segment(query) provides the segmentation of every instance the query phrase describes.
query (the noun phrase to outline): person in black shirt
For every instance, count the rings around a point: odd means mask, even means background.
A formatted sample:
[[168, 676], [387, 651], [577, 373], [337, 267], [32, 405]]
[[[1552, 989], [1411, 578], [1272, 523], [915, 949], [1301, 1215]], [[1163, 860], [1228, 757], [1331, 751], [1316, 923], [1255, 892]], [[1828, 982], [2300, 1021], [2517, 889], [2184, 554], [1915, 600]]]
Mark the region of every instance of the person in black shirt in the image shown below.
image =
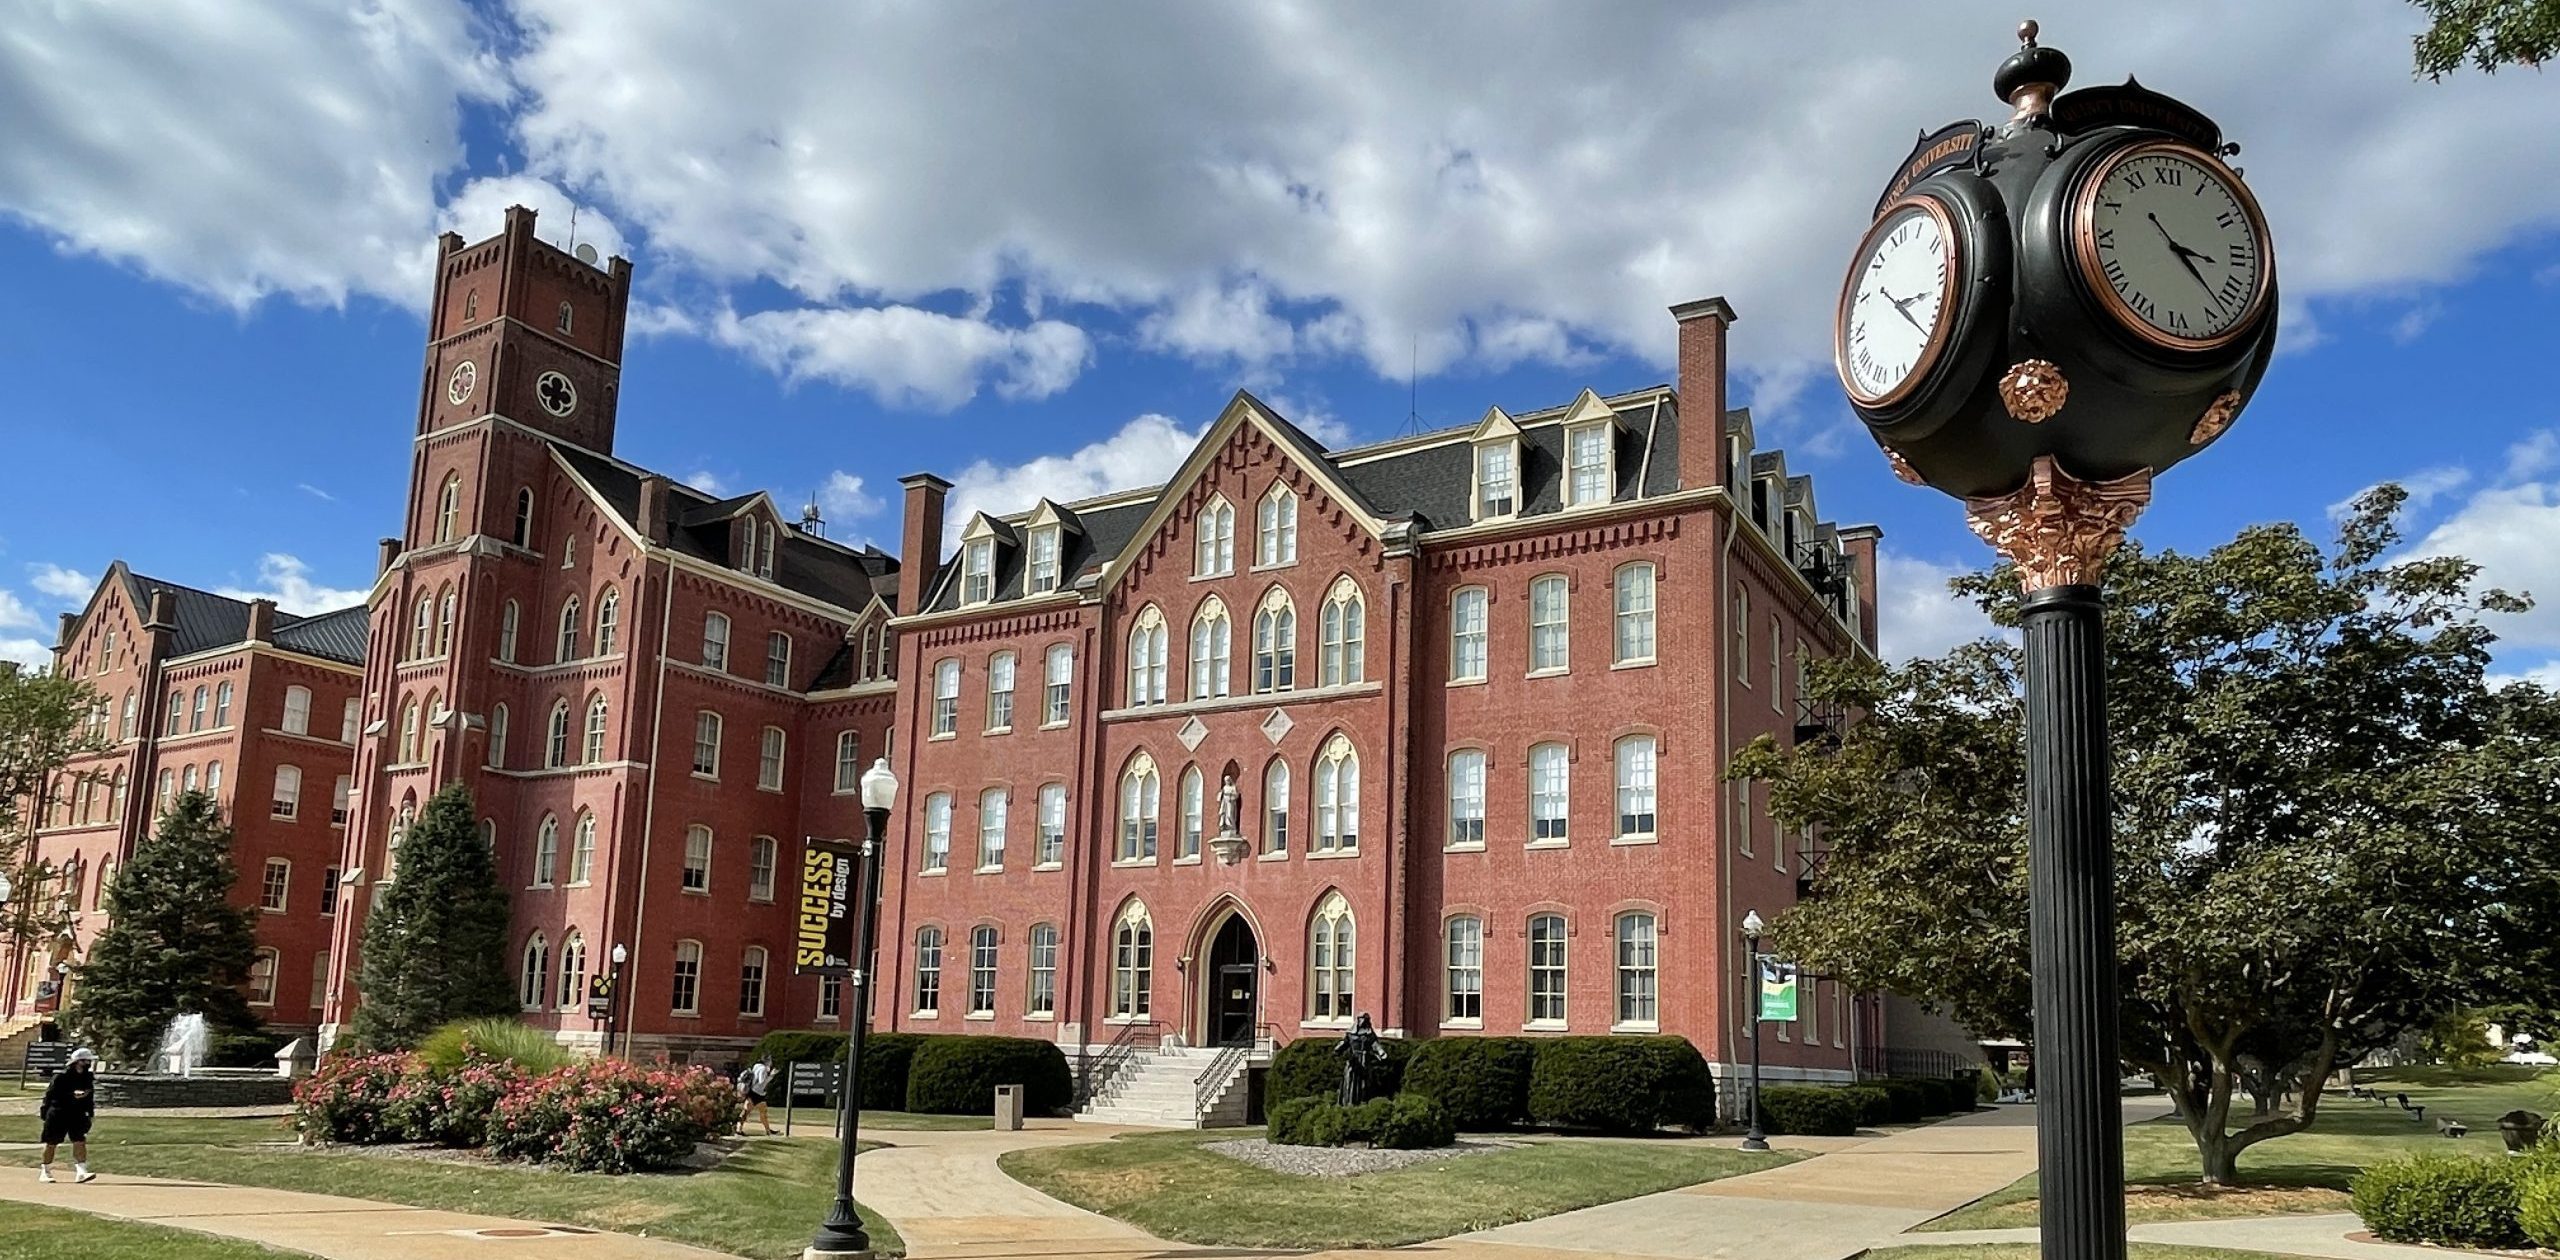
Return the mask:
[[93, 1065], [96, 1055], [86, 1047], [73, 1050], [64, 1069], [55, 1075], [45, 1091], [40, 1107], [43, 1147], [40, 1159], [40, 1182], [54, 1183], [53, 1165], [58, 1145], [67, 1139], [73, 1146], [76, 1182], [84, 1183], [96, 1179], [87, 1164], [86, 1145], [95, 1110]]

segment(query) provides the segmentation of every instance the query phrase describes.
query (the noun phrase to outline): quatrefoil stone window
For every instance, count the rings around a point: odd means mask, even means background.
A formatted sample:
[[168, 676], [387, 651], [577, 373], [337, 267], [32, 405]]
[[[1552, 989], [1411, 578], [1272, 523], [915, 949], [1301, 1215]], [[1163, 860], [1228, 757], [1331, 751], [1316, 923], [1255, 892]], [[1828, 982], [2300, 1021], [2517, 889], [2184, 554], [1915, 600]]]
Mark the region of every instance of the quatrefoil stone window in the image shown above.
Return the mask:
[[574, 386], [561, 372], [547, 371], [537, 379], [536, 393], [541, 405], [553, 415], [566, 417], [577, 406], [577, 394]]
[[457, 364], [451, 372], [448, 383], [448, 400], [455, 405], [461, 405], [471, 397], [476, 386], [477, 369], [474, 362], [466, 360]]

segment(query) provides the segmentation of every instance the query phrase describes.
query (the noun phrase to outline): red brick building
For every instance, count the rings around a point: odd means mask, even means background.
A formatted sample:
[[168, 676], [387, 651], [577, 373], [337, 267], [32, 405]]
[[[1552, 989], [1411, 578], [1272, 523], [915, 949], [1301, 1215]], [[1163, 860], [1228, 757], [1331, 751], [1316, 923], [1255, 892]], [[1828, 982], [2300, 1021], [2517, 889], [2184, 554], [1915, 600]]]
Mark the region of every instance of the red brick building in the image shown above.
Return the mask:
[[[904, 784], [883, 946], [886, 1027], [1048, 1036], [1076, 1046], [1167, 1038], [1192, 1046], [1337, 1034], [1366, 1012], [1386, 1034], [1654, 1032], [1684, 1034], [1720, 1064], [1745, 1058], [1741, 918], [1792, 902], [1810, 845], [1771, 827], [1764, 793], [1720, 780], [1730, 753], [1755, 736], [1823, 725], [1798, 694], [1807, 660], [1874, 648], [1876, 530], [1821, 521], [1808, 477], [1790, 476], [1778, 451], [1757, 451], [1748, 414], [1724, 407], [1727, 305], [1712, 299], [1678, 308], [1680, 383], [1513, 416], [1493, 408], [1475, 425], [1335, 453], [1240, 393], [1166, 485], [965, 523], [955, 557], [902, 573], [897, 768]], [[1829, 981], [1813, 981], [1801, 1020], [1763, 1055], [1783, 1075], [1847, 1070], [1854, 1040], [1877, 1022]], [[909, 477], [903, 552], [924, 555], [943, 537], [945, 481]]]
[[106, 923], [105, 891], [114, 871], [150, 832], [159, 807], [179, 790], [205, 790], [221, 805], [236, 834], [234, 903], [255, 908], [258, 952], [248, 994], [253, 1011], [278, 1028], [311, 1031], [320, 1022], [339, 900], [338, 867], [349, 789], [365, 617], [360, 606], [306, 617], [281, 612], [268, 600], [241, 601], [133, 573], [120, 561], [111, 566], [80, 613], [65, 616], [55, 655], [55, 670], [89, 683], [106, 701], [89, 727], [107, 748], [72, 762], [35, 805], [33, 858], [53, 873], [53, 887], [35, 892], [71, 913], [72, 935], [40, 947], [16, 948], [0, 981], [0, 1011], [16, 1018], [36, 1014], [41, 984], [84, 952]]

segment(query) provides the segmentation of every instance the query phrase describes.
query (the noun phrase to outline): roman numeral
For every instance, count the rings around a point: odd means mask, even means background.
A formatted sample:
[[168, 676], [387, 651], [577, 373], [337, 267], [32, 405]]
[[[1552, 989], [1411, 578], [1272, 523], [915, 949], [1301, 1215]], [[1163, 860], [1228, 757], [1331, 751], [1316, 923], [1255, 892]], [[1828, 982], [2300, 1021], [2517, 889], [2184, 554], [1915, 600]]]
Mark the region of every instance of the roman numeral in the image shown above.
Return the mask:
[[2183, 173], [2178, 167], [2164, 165], [2158, 169], [2159, 180], [2165, 186], [2173, 187], [2182, 185]]
[[2226, 277], [2218, 292], [2227, 301], [2236, 303], [2246, 296], [2248, 288], [2237, 275]]
[[2127, 295], [2129, 304], [2144, 318], [2151, 319], [2156, 317], [2156, 305], [2147, 294], [2136, 292]]
[[2241, 219], [2240, 212], [2234, 208], [2219, 213], [2216, 217], [2217, 226], [2227, 229], [2237, 225]]
[[2182, 311], [2173, 309], [2168, 312], [2168, 323], [2173, 330], [2181, 332], [2187, 331], [2189, 327], [2188, 322]]
[[2139, 170], [2128, 170], [2126, 174], [2126, 181], [2128, 189], [2132, 191], [2139, 191], [2148, 185], [2143, 173]]
[[2228, 247], [2228, 255], [2230, 264], [2236, 266], [2245, 266], [2251, 262], [2253, 252], [2250, 246], [2246, 244], [2233, 244]]
[[2127, 285], [2127, 275], [2120, 261], [2111, 258], [2104, 263], [2102, 270], [2112, 284], [2121, 289]]
[[2119, 201], [2103, 200], [2099, 204], [2104, 208], [2113, 211], [2121, 211], [2122, 205]]
[[2097, 233], [2096, 240], [2098, 248], [2102, 250], [2113, 250], [2115, 230], [2111, 228], [2102, 228]]

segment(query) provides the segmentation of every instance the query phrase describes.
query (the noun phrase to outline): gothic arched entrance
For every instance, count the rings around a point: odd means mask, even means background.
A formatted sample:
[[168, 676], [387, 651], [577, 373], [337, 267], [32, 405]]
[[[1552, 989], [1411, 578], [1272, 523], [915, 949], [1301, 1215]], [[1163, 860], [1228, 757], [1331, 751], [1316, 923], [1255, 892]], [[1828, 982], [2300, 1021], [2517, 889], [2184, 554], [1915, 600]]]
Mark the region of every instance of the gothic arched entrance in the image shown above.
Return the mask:
[[1261, 962], [1257, 938], [1245, 916], [1231, 911], [1213, 934], [1204, 956], [1201, 1044], [1216, 1046], [1251, 1043], [1258, 1034]]

